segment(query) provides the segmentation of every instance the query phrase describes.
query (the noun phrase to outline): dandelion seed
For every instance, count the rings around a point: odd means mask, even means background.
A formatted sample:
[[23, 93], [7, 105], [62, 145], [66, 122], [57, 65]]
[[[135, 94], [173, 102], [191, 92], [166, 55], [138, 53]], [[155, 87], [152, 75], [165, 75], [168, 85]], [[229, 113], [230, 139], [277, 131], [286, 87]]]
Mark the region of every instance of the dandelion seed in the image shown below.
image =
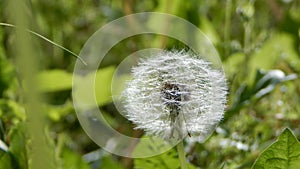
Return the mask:
[[137, 129], [144, 129], [148, 134], [158, 136], [164, 138], [182, 138], [187, 135], [200, 136], [207, 135], [211, 130], [222, 119], [225, 106], [227, 89], [225, 79], [223, 72], [212, 68], [211, 64], [205, 60], [199, 59], [196, 55], [182, 51], [181, 52], [171, 51], [164, 51], [152, 57], [140, 61], [137, 66], [132, 69], [133, 79], [127, 83], [126, 87], [122, 94], [122, 98], [124, 98], [126, 114], [127, 118], [135, 124]]

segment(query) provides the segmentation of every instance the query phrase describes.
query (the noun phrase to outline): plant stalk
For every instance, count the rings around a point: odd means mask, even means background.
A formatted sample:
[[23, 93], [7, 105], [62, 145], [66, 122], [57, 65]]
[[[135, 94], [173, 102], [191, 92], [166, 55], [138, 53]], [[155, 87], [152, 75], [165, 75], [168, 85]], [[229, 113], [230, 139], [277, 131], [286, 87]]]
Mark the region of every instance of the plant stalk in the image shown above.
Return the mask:
[[225, 19], [224, 36], [224, 42], [225, 40], [224, 49], [224, 56], [227, 57], [229, 56], [230, 50], [230, 43], [231, 27], [231, 14], [232, 2], [231, 0], [227, 0], [226, 3]]
[[177, 144], [177, 152], [179, 157], [181, 168], [182, 169], [188, 169], [187, 164], [187, 162], [185, 156], [184, 148], [183, 144], [183, 140], [178, 143], [180, 144]]
[[[28, 136], [31, 141], [27, 140], [28, 152], [29, 150], [27, 161], [30, 169], [52, 169], [56, 168], [54, 164], [53, 151], [51, 148], [45, 134], [46, 120], [46, 115], [43, 109], [41, 100], [42, 100], [41, 96], [36, 87], [37, 82], [36, 79], [36, 75], [39, 69], [38, 55], [39, 47], [33, 43], [29, 36], [28, 32], [23, 29], [16, 29], [16, 40], [14, 44], [14, 52], [16, 61], [16, 65], [20, 79], [20, 83], [22, 84], [21, 97], [24, 101], [24, 105], [26, 112], [26, 120], [27, 130]], [[8, 11], [11, 11], [9, 16], [14, 23], [19, 27], [27, 27], [32, 19], [27, 13], [27, 7], [25, 1], [17, 0], [10, 0], [8, 7]]]

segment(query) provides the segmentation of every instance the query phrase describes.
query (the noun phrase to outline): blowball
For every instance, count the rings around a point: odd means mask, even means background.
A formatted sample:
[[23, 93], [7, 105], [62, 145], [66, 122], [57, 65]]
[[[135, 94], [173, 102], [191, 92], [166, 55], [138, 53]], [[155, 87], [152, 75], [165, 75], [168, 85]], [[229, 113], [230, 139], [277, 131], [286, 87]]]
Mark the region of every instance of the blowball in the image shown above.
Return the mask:
[[181, 52], [173, 51], [164, 51], [146, 59], [140, 60], [137, 66], [132, 69], [133, 79], [127, 83], [126, 87], [121, 96], [124, 103], [126, 117], [136, 125], [136, 129], [143, 129], [147, 134], [157, 136], [165, 139], [172, 138], [177, 138], [181, 139], [187, 136], [207, 136], [223, 117], [226, 100], [227, 89], [225, 77], [223, 72], [219, 70], [213, 69], [211, 63], [204, 60], [200, 59], [194, 54], [182, 51]]

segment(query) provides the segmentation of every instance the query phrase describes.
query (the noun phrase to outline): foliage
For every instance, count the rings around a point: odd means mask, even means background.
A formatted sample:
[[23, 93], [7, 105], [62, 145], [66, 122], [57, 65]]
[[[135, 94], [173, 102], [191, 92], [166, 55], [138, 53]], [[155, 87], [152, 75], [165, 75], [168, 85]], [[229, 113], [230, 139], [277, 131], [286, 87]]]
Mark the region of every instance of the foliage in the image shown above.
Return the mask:
[[278, 138], [278, 140], [266, 149], [260, 156], [256, 161], [252, 168], [253, 169], [275, 168], [290, 169], [295, 169], [300, 167], [300, 144], [296, 137], [295, 137], [289, 129], [285, 129], [282, 133]]
[[[293, 163], [286, 164], [286, 161], [299, 161], [299, 156], [300, 120], [300, 82], [299, 78], [300, 68], [300, 3], [296, 0], [268, 0], [262, 1], [246, 0], [202, 1], [192, 0], [188, 1], [128, 0], [121, 1], [111, 0], [97, 0], [89, 1], [75, 0], [71, 1], [51, 0], [27, 0], [27, 12], [30, 16], [32, 21], [30, 29], [50, 39], [75, 53], [79, 53], [86, 40], [103, 25], [120, 17], [128, 14], [147, 11], [162, 12], [180, 16], [197, 26], [210, 38], [220, 54], [228, 81], [229, 90], [228, 99], [228, 107], [224, 119], [210, 138], [203, 143], [194, 143], [186, 142], [186, 152], [190, 168], [277, 168], [291, 168], [299, 164]], [[154, 157], [139, 159], [130, 159], [109, 154], [97, 146], [82, 130], [76, 116], [71, 100], [72, 72], [76, 59], [69, 53], [53, 46], [48, 42], [32, 37], [39, 48], [35, 52], [39, 57], [38, 89], [42, 93], [44, 100], [39, 101], [47, 118], [47, 123], [45, 129], [45, 136], [55, 158], [53, 164], [56, 168], [67, 169], [76, 168], [80, 169], [135, 168], [179, 168], [179, 163], [175, 149]], [[22, 96], [23, 80], [16, 64], [15, 47], [16, 35], [12, 28], [0, 27], [0, 169], [26, 169], [30, 164], [29, 154], [33, 147], [26, 127], [28, 122], [26, 105]], [[113, 74], [118, 64], [129, 54], [140, 49], [152, 47], [159, 47], [169, 49], [181, 47], [181, 42], [158, 35], [139, 35], [127, 39], [119, 43], [110, 50], [97, 72], [96, 84], [103, 93], [97, 92], [97, 101], [104, 116], [115, 129], [129, 136], [141, 137], [140, 132], [132, 130], [132, 125], [119, 114], [112, 103], [111, 92], [110, 88]], [[13, 24], [9, 17], [8, 1], [0, 1], [0, 21]], [[83, 86], [86, 79], [82, 79]], [[147, 151], [146, 147], [141, 149]], [[273, 143], [276, 137], [277, 141]]]

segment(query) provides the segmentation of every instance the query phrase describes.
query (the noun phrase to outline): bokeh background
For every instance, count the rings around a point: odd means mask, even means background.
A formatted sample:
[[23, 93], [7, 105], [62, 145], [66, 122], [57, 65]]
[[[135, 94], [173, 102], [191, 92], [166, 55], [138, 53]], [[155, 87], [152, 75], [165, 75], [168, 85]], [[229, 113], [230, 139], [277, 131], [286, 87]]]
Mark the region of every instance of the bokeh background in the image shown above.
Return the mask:
[[[139, 12], [161, 12], [175, 15], [184, 18], [202, 30], [214, 44], [220, 54], [229, 85], [228, 104], [224, 119], [210, 138], [204, 143], [186, 143], [187, 156], [192, 168], [250, 168], [261, 152], [277, 138], [284, 128], [289, 127], [300, 140], [300, 81], [298, 77], [300, 72], [300, 1], [296, 0], [191, 0], [187, 1], [177, 0], [54, 0], [0, 0], [0, 22], [15, 24], [23, 26], [40, 34], [78, 54], [86, 41], [93, 33], [107, 23], [123, 16]], [[133, 159], [116, 156], [106, 152], [90, 140], [80, 126], [73, 108], [71, 93], [72, 87], [72, 74], [76, 58], [69, 53], [33, 35], [11, 27], [0, 26], [0, 169], [25, 169], [29, 166], [43, 166], [43, 163], [35, 165], [37, 159], [45, 162], [43, 168], [84, 169], [107, 169], [156, 168], [171, 169], [180, 167], [175, 150], [171, 150], [159, 156], [143, 159]], [[134, 125], [119, 114], [112, 102], [110, 87], [114, 70], [121, 61], [131, 53], [145, 48], [154, 47], [169, 49], [187, 48], [176, 40], [157, 35], [137, 35], [124, 40], [111, 49], [99, 68], [96, 85], [107, 92], [97, 94], [97, 102], [104, 116], [113, 128], [126, 135], [136, 137], [142, 137], [144, 132], [133, 130]], [[148, 148], [138, 145], [132, 151], [143, 151]]]

